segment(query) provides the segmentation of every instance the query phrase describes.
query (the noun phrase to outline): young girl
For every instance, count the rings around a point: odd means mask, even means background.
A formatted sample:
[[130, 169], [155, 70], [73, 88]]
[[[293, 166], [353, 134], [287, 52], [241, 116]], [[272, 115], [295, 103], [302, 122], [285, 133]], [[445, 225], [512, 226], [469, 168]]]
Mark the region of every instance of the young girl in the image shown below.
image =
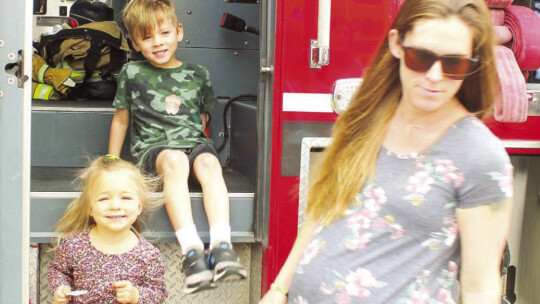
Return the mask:
[[54, 303], [163, 303], [166, 297], [163, 261], [159, 251], [138, 233], [141, 212], [149, 207], [146, 194], [152, 188], [134, 164], [112, 157], [104, 156], [94, 160], [85, 173], [84, 187], [80, 196], [69, 205], [57, 228], [63, 236], [59, 238], [56, 256], [50, 265], [48, 275], [50, 286], [54, 293]]

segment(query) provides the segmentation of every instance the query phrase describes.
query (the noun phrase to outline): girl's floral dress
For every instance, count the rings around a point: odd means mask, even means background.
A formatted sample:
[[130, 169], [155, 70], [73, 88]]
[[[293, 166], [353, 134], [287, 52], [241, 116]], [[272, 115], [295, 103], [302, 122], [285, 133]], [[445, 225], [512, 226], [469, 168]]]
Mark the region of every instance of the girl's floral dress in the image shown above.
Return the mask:
[[377, 161], [376, 177], [357, 196], [343, 217], [327, 226], [320, 226], [306, 249], [298, 265], [289, 294], [288, 304], [354, 303], [439, 304], [458, 303], [457, 282], [460, 260], [459, 228], [455, 216], [455, 208], [470, 208], [503, 200], [513, 196], [513, 168], [505, 150], [499, 141], [482, 122], [471, 116], [467, 116], [454, 124], [434, 145], [422, 152], [403, 155], [381, 148]]
[[160, 251], [134, 230], [139, 239], [139, 243], [130, 251], [122, 254], [106, 254], [98, 250], [90, 243], [89, 230], [85, 230], [67, 236], [63, 239], [49, 268], [48, 277], [52, 294], [61, 285], [71, 286], [71, 290], [87, 290], [88, 294], [77, 296], [70, 296], [70, 303], [109, 303], [116, 304], [116, 292], [112, 285], [114, 281], [128, 280], [139, 290], [140, 298], [139, 303], [152, 304], [164, 303], [167, 296], [165, 285], [164, 266]]

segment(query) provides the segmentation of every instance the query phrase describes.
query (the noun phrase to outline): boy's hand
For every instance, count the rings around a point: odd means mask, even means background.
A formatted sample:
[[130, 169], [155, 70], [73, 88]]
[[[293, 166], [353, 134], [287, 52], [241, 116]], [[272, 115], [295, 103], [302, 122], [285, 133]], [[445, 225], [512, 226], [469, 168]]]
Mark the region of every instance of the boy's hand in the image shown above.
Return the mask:
[[53, 297], [54, 304], [61, 304], [68, 303], [69, 301], [69, 295], [67, 295], [71, 290], [72, 289], [68, 286], [64, 285], [60, 286], [55, 290]]
[[139, 302], [139, 292], [137, 288], [133, 286], [131, 282], [127, 281], [115, 281], [117, 282], [113, 282], [113, 287], [116, 291], [116, 299], [119, 303], [134, 304]]

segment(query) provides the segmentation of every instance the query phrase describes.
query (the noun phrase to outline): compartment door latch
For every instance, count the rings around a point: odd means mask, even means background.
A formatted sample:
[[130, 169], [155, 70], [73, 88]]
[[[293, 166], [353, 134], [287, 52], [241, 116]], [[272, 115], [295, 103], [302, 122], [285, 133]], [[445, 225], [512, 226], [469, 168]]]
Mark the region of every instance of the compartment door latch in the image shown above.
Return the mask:
[[[23, 51], [19, 50], [17, 56], [13, 53], [8, 53], [8, 60], [12, 61], [15, 60], [15, 62], [10, 63], [6, 64], [4, 68], [7, 73], [16, 76], [17, 80], [17, 86], [22, 89], [25, 82], [30, 78], [28, 76], [23, 74]], [[14, 84], [14, 78], [8, 78], [8, 84]]]

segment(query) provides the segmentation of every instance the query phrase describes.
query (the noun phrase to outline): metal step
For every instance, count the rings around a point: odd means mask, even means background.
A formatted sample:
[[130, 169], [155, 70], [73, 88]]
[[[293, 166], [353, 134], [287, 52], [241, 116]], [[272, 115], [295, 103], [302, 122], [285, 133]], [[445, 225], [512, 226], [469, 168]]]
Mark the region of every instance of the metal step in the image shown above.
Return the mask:
[[[165, 304], [172, 304], [182, 303], [187, 304], [203, 303], [208, 304], [242, 304], [257, 303], [260, 298], [262, 269], [262, 251], [260, 243], [235, 243], [234, 248], [241, 262], [248, 272], [248, 279], [240, 281], [220, 283], [217, 288], [188, 295], [182, 293], [184, 275], [182, 271], [180, 246], [176, 243], [153, 243], [160, 251], [164, 262], [165, 272], [165, 279], [168, 296]], [[30, 289], [31, 303], [54, 303], [47, 277], [49, 265], [55, 255], [50, 244], [40, 244], [40, 246], [32, 248], [32, 253], [30, 261], [31, 276]]]
[[[30, 206], [31, 210], [30, 237], [32, 243], [51, 243], [57, 235], [54, 231], [58, 221], [63, 214], [67, 205], [80, 194], [77, 181], [78, 168], [42, 167], [32, 167]], [[229, 192], [231, 232], [232, 241], [246, 243], [255, 242], [254, 225], [254, 187], [253, 183], [232, 170], [225, 168], [223, 174]], [[151, 241], [164, 243], [177, 242], [164, 206], [162, 206], [157, 210], [145, 216], [146, 229], [141, 233]], [[209, 242], [209, 229], [203, 202], [200, 186], [190, 185], [190, 193], [193, 217], [200, 235], [204, 242]], [[149, 196], [162, 201], [162, 193], [153, 193]]]
[[[33, 166], [64, 167], [83, 167], [87, 165], [88, 159], [100, 155], [107, 154], [110, 126], [115, 109], [111, 100], [94, 100], [80, 101], [74, 100], [54, 101], [32, 100], [31, 162]], [[218, 147], [224, 140], [223, 110], [229, 100], [225, 98], [219, 98], [217, 107], [210, 111], [211, 118], [210, 123], [210, 137]], [[228, 141], [223, 150], [218, 153], [221, 165], [226, 166], [230, 141]], [[130, 159], [129, 150], [129, 136], [126, 136], [121, 155], [123, 159]]]

